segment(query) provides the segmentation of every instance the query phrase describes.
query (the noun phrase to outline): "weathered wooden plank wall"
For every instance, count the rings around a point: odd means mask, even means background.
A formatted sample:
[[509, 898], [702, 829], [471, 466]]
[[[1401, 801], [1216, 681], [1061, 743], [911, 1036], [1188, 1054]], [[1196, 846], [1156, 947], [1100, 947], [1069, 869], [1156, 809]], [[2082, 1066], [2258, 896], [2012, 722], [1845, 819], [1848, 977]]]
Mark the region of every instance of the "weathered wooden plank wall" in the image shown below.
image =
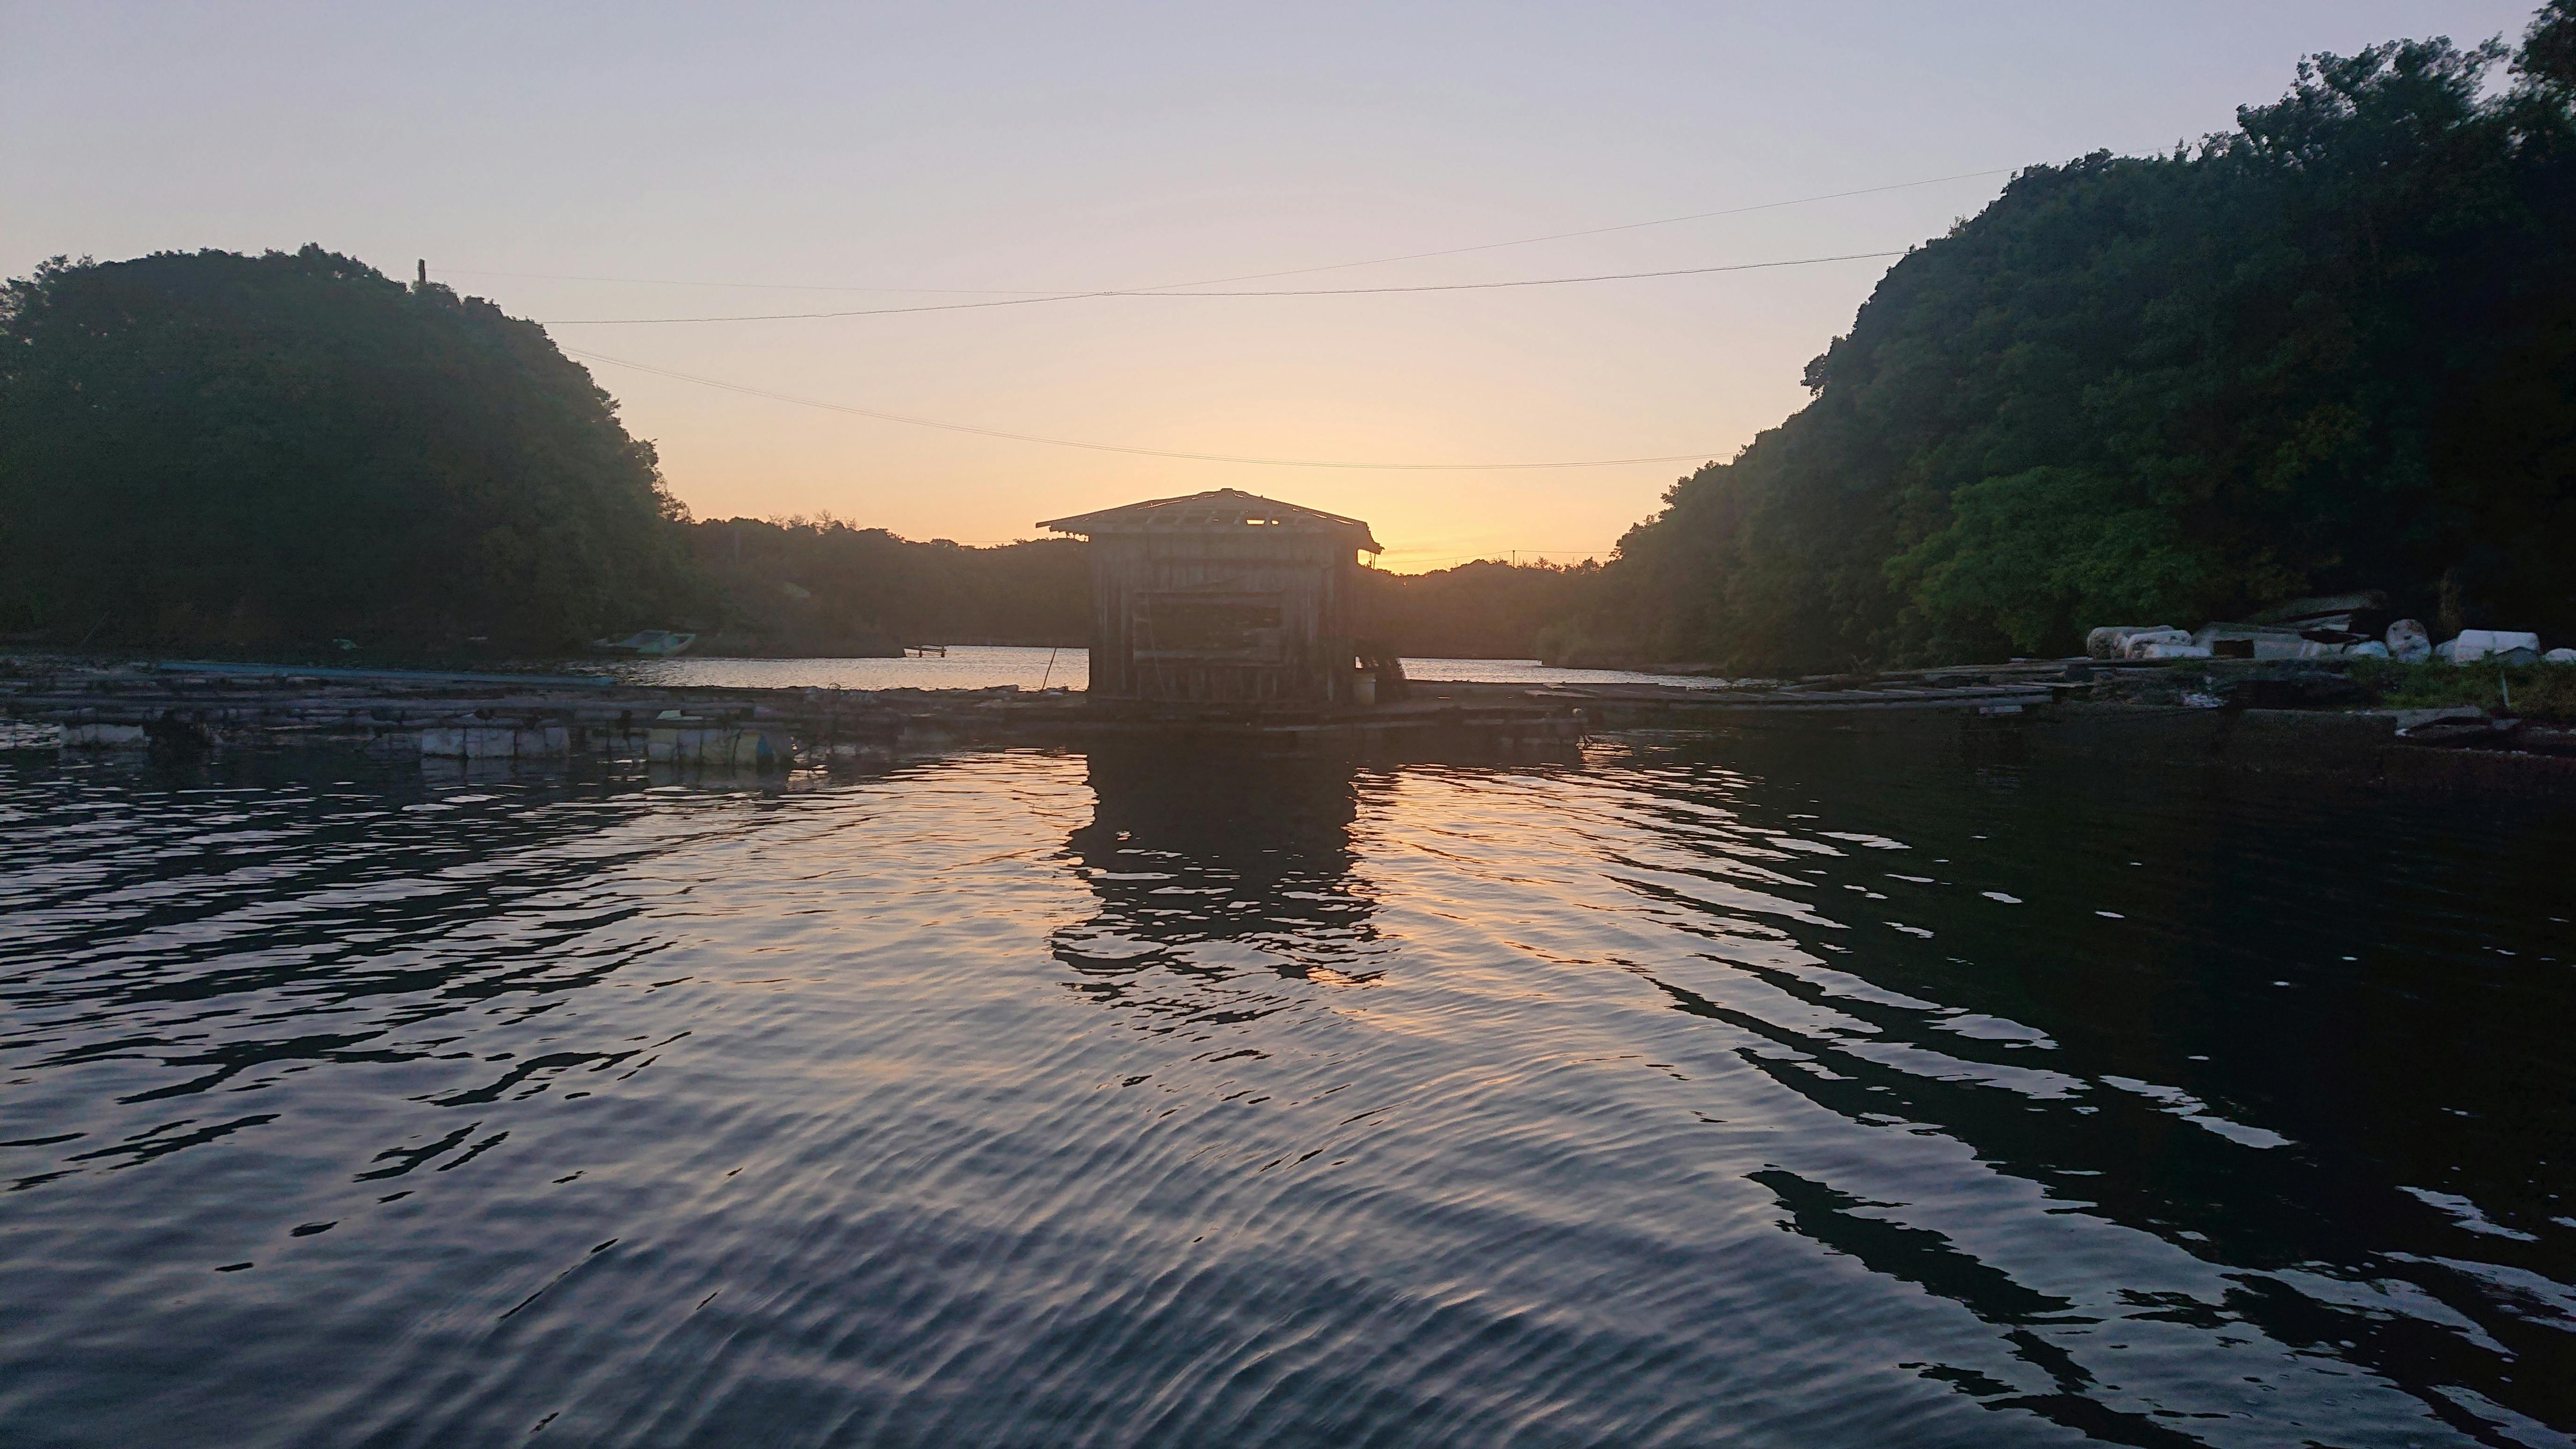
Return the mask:
[[1347, 539], [1283, 528], [1275, 533], [1244, 530], [1102, 534], [1092, 541], [1094, 627], [1090, 689], [1103, 696], [1211, 703], [1299, 702], [1344, 705], [1356, 699], [1355, 643], [1366, 631], [1355, 550]]

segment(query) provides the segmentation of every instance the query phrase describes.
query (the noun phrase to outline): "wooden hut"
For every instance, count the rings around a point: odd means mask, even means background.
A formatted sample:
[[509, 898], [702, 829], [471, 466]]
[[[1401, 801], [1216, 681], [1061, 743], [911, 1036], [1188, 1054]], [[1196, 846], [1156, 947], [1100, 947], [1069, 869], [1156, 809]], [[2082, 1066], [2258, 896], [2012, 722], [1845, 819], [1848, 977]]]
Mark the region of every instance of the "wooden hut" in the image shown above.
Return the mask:
[[1371, 641], [1358, 554], [1381, 551], [1368, 526], [1360, 521], [1224, 488], [1043, 522], [1038, 527], [1089, 538], [1093, 590], [1090, 690], [1095, 696], [1178, 703], [1368, 706], [1401, 692], [1401, 669]]

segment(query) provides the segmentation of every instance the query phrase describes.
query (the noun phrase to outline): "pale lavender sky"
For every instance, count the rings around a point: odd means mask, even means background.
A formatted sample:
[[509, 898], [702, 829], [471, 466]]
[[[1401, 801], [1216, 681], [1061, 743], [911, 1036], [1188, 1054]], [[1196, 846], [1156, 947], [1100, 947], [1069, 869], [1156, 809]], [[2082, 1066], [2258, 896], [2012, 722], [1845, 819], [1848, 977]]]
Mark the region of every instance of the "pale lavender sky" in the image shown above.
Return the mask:
[[[1138, 288], [1527, 237], [2075, 157], [2159, 149], [2231, 124], [2234, 106], [2278, 96], [2300, 55], [2405, 35], [2520, 36], [2525, 0], [2283, 0], [2187, 3], [995, 6], [59, 5], [0, 0], [0, 271], [21, 276], [43, 257], [326, 245], [403, 276], [424, 256], [436, 278], [538, 320], [812, 310], [972, 299], [846, 288]], [[1295, 299], [1109, 299], [907, 316], [645, 327], [555, 326], [562, 345], [756, 389], [997, 429], [1163, 449], [1294, 459], [1490, 462], [1728, 453], [1803, 403], [1799, 368], [1848, 323], [1886, 263], [1882, 261], [1517, 291]], [[1686, 464], [1537, 472], [1337, 472], [1133, 457], [932, 431], [593, 364], [634, 431], [659, 443], [673, 488], [703, 516], [817, 512], [965, 542], [1029, 536], [1033, 520], [1140, 498], [1232, 485], [1371, 519], [1398, 569], [1511, 552], [1569, 558], [1606, 551]], [[1709, 266], [1904, 248], [1983, 206], [2004, 180], [1993, 175], [1737, 216], [1247, 285], [1397, 285]], [[549, 280], [524, 273], [734, 285]]]

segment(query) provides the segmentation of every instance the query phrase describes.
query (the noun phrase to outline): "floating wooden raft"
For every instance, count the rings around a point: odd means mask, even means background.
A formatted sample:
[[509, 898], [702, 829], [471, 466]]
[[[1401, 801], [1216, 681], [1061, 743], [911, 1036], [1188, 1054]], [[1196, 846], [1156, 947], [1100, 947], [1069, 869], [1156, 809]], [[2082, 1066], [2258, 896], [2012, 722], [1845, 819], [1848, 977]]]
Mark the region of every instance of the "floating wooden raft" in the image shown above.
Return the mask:
[[1426, 699], [1378, 709], [1171, 708], [1012, 689], [870, 691], [648, 687], [529, 676], [298, 670], [145, 671], [66, 667], [0, 680], [0, 714], [17, 721], [59, 725], [68, 748], [195, 750], [299, 744], [359, 745], [379, 754], [479, 760], [600, 757], [660, 763], [770, 769], [987, 743], [1050, 745], [1105, 740], [1243, 739], [1296, 749], [1432, 743], [1506, 747], [1570, 745], [1583, 737], [1584, 722], [1571, 707], [1516, 695], [1465, 700]]
[[2080, 684], [2058, 664], [1892, 675], [1826, 677], [1768, 686], [1693, 687], [1644, 684], [1476, 684], [1417, 680], [1407, 701], [1369, 707], [1187, 704], [1015, 690], [744, 689], [629, 685], [599, 676], [516, 675], [194, 664], [139, 669], [17, 663], [18, 674], [0, 677], [0, 713], [15, 721], [58, 724], [69, 747], [194, 749], [298, 743], [359, 744], [379, 753], [473, 760], [594, 757], [763, 769], [984, 743], [1052, 745], [1118, 740], [1245, 740], [1294, 749], [1424, 745], [1558, 748], [1578, 743], [1589, 728], [1810, 723], [1826, 716], [1933, 710], [2017, 716]]
[[1969, 711], [1989, 715], [2019, 714], [2050, 703], [2055, 691], [2039, 683], [1941, 685], [1892, 683], [1863, 686], [1787, 686], [1757, 689], [1624, 685], [1564, 685], [1533, 692], [1541, 697], [1577, 706], [1606, 723], [1630, 723], [1646, 719], [1724, 719], [1731, 723], [1771, 721], [1787, 724], [1792, 717], [1906, 710]]

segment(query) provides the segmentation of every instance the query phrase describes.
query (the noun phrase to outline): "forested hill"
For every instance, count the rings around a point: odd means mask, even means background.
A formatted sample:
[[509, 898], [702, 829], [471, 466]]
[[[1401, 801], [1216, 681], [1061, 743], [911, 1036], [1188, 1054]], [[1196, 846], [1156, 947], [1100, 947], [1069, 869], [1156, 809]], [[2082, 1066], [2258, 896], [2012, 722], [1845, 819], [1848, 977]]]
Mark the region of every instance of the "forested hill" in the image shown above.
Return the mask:
[[1659, 514], [1632, 530], [1560, 652], [1703, 659], [1747, 670], [1802, 670], [2069, 650], [2090, 624], [2230, 619], [2287, 597], [2375, 586], [2443, 629], [2488, 624], [2576, 634], [2576, 0], [2555, 0], [2515, 53], [2436, 40], [2313, 58], [2281, 101], [2240, 110], [2238, 128], [2167, 156], [2085, 159], [2023, 172], [1987, 210], [1897, 263], [1842, 337], [1806, 370], [1814, 402], [1734, 457], [1679, 481]]
[[0, 634], [98, 646], [271, 647], [348, 637], [380, 650], [429, 650], [469, 641], [497, 648], [549, 649], [663, 620], [693, 588], [651, 447], [625, 432], [608, 397], [533, 324], [435, 285], [411, 289], [354, 260], [310, 245], [293, 254], [165, 253], [112, 264], [56, 261], [0, 290]]

